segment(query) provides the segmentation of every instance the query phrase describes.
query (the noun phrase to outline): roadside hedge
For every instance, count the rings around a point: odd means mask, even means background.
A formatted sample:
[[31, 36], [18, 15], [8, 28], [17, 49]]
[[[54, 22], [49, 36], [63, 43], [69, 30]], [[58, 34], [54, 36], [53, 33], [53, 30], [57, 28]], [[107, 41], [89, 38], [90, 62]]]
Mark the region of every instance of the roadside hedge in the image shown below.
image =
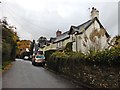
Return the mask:
[[51, 55], [47, 61], [48, 68], [49, 68], [55, 71], [70, 77], [71, 78], [79, 82], [81, 82], [94, 87], [111, 88], [120, 88], [120, 48], [113, 48], [109, 50], [99, 51], [94, 51], [87, 55], [82, 54], [84, 53], [76, 52], [56, 52]]
[[44, 52], [46, 60], [48, 60], [51, 55], [56, 51], [54, 50], [49, 50]]
[[15, 61], [16, 54], [17, 44], [16, 43], [18, 39], [19, 41], [19, 37], [18, 37], [16, 32], [14, 32], [11, 28], [7, 28], [10, 26], [6, 25], [3, 25], [5, 24], [1, 23], [2, 25], [2, 29], [1, 27], [2, 31], [1, 30], [2, 34], [2, 53], [1, 51], [2, 55], [2, 69], [4, 69], [4, 67], [8, 64], [13, 61]]

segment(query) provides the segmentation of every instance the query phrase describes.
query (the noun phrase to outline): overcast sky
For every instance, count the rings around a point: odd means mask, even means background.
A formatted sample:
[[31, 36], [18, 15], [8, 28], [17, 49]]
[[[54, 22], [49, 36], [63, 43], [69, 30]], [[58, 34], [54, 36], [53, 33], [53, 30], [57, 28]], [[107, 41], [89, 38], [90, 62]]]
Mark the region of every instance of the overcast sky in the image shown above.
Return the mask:
[[105, 1], [101, 0], [97, 0], [97, 2], [93, 2], [96, 0], [84, 0], [84, 2], [80, 0], [0, 0], [2, 2], [0, 5], [0, 18], [6, 16], [9, 23], [17, 27], [17, 31], [20, 38], [21, 39], [27, 39], [33, 40], [33, 39], [37, 40], [40, 36], [44, 36], [48, 38], [48, 39], [51, 37], [55, 37], [55, 34], [58, 29], [62, 31], [63, 32], [68, 31], [71, 25], [75, 25], [76, 26], [81, 24], [85, 22], [90, 19], [91, 19], [90, 14], [90, 10], [88, 9], [93, 7], [97, 8], [99, 11], [99, 17], [100, 21], [107, 31], [111, 36], [114, 36], [118, 34], [118, 0], [107, 0]]

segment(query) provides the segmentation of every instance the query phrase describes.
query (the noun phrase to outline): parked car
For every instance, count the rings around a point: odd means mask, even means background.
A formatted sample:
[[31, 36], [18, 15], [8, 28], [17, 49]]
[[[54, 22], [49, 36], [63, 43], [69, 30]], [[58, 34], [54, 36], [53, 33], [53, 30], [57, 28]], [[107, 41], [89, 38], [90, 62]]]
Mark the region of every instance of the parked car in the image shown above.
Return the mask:
[[24, 56], [24, 60], [28, 60], [29, 58], [29, 56]]
[[45, 56], [44, 56], [42, 52], [42, 55], [39, 51], [37, 54], [38, 55], [34, 55], [32, 61], [32, 65], [39, 65], [44, 66], [45, 64]]

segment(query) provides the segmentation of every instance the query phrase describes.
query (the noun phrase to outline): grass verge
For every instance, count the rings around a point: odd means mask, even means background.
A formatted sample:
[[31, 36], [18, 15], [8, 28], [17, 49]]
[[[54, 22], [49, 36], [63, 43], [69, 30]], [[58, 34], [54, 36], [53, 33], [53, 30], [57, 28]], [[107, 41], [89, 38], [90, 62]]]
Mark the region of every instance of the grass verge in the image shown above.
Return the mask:
[[2, 71], [3, 72], [7, 70], [11, 67], [12, 64], [11, 61], [7, 61], [3, 62], [1, 67], [0, 67]]

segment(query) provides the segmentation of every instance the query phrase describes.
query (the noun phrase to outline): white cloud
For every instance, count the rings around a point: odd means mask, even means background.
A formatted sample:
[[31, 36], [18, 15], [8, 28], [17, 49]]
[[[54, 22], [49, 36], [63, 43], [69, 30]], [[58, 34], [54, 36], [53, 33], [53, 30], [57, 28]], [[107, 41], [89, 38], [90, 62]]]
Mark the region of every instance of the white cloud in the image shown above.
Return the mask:
[[20, 39], [24, 40], [25, 39], [29, 40], [33, 40], [33, 37], [31, 33], [24, 31], [19, 31], [18, 35], [20, 35]]
[[[36, 39], [36, 40], [41, 36], [45, 36], [48, 38], [55, 35], [56, 30], [59, 29], [63, 31], [63, 32], [68, 30], [71, 24], [72, 25], [78, 25], [83, 23], [87, 20], [90, 19], [90, 12], [88, 8], [90, 8], [94, 6], [100, 11], [100, 20], [103, 25], [107, 30], [109, 33], [113, 35], [113, 31], [117, 26], [117, 18], [118, 20], [117, 11], [117, 3], [113, 3], [113, 1], [114, 0], [108, 0], [104, 1], [104, 0], [100, 1], [102, 0], [93, 1], [95, 0], [83, 0], [85, 1], [77, 0], [4, 0], [3, 3], [4, 9], [5, 7], [4, 14], [4, 15], [8, 17], [9, 21], [19, 29], [17, 30], [21, 38], [32, 39]], [[114, 2], [117, 1], [117, 0], [114, 1]], [[116, 34], [115, 31], [114, 34]], [[1, 9], [0, 11], [1, 13]], [[109, 2], [111, 3], [108, 3]]]

